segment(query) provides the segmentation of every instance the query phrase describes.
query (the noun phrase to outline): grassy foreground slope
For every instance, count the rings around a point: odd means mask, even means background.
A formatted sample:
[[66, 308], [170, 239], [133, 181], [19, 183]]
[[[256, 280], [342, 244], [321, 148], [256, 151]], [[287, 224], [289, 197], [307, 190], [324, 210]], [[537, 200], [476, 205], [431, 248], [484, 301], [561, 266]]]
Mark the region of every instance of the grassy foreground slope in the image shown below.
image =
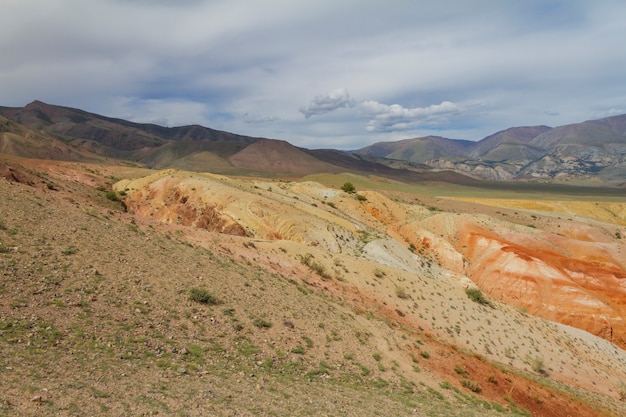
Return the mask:
[[[179, 416], [328, 415], [497, 416], [512, 415], [579, 416], [624, 414], [616, 375], [624, 370], [624, 352], [599, 339], [583, 337], [495, 302], [492, 307], [471, 301], [454, 281], [403, 271], [356, 254], [339, 255], [302, 242], [229, 236], [180, 224], [155, 221], [125, 212], [117, 194], [108, 192], [115, 176], [126, 175], [122, 168], [80, 164], [11, 160], [4, 161], [23, 182], [0, 180], [0, 416], [67, 415], [174, 415]], [[277, 182], [219, 179], [263, 198], [307, 200], [309, 186], [276, 197]], [[501, 345], [490, 358], [472, 351], [471, 345], [484, 336]], [[325, 219], [349, 219], [352, 200], [338, 203], [338, 211], [324, 205]], [[516, 358], [502, 360], [509, 339], [525, 340]], [[595, 369], [598, 389], [581, 386], [580, 380]], [[315, 261], [343, 271], [340, 275], [322, 276]], [[470, 340], [467, 346], [446, 335], [459, 322], [461, 338]], [[523, 355], [539, 348], [547, 364], [539, 364], [539, 354]], [[578, 350], [593, 353], [573, 358]], [[205, 179], [192, 178], [196, 188]], [[548, 356], [548, 345], [557, 346]]]

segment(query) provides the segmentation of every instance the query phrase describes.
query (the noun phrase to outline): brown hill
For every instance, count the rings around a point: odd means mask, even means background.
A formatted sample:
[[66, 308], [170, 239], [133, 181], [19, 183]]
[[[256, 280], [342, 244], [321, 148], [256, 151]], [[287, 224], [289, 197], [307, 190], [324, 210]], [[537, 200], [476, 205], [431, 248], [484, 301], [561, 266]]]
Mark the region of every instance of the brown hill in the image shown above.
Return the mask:
[[417, 138], [391, 142], [385, 142], [377, 143], [361, 149], [355, 152], [362, 155], [370, 155], [392, 159], [403, 160], [415, 163], [423, 163], [430, 160], [445, 157], [461, 156], [467, 154], [474, 144], [470, 141], [456, 140], [444, 138], [436, 136], [426, 136], [428, 137]]
[[313, 173], [326, 172], [339, 172], [338, 168], [334, 166], [323, 162], [311, 156], [300, 149], [284, 141], [273, 140], [265, 139], [249, 145], [237, 153], [229, 157], [228, 160], [237, 167], [269, 173], [273, 172], [290, 174], [302, 176]]
[[80, 151], [61, 140], [53, 135], [37, 132], [13, 121], [0, 116], [0, 152], [7, 154], [17, 155], [30, 158], [70, 160], [77, 161], [94, 161], [103, 159], [87, 150]]

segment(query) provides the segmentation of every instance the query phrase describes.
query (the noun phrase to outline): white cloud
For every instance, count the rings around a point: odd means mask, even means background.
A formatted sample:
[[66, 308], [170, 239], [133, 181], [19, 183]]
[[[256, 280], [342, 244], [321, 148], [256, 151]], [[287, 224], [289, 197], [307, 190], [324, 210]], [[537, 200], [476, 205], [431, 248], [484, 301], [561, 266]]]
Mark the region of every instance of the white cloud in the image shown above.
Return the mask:
[[344, 88], [340, 88], [332, 91], [325, 95], [316, 96], [309, 104], [307, 107], [302, 107], [298, 110], [308, 118], [314, 115], [320, 115], [342, 108], [354, 107], [354, 101], [350, 96], [349, 92]]
[[274, 122], [280, 120], [280, 117], [272, 115], [251, 115], [247, 112], [242, 115], [242, 119], [244, 123], [249, 124], [258, 124]]
[[439, 126], [449, 121], [450, 117], [460, 111], [460, 107], [449, 101], [445, 101], [440, 104], [435, 104], [425, 107], [406, 108], [398, 104], [388, 105], [371, 100], [362, 102], [359, 106], [361, 112], [370, 119], [367, 125], [366, 130], [370, 132], [386, 132], [406, 130], [411, 130], [421, 126], [428, 127]]

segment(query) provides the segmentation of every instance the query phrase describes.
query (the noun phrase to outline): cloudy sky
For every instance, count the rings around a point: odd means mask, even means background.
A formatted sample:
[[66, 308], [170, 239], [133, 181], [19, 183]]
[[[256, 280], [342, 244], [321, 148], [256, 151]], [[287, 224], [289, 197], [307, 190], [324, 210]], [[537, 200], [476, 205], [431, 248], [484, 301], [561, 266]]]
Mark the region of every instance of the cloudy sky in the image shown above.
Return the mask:
[[241, 134], [281, 139], [309, 148], [355, 149], [379, 141], [396, 140], [434, 134], [451, 138], [477, 140], [506, 127], [544, 124], [553, 126], [626, 113], [626, 3], [622, 0], [310, 0], [0, 0], [0, 105], [20, 107], [36, 99], [52, 104], [76, 107], [104, 115], [171, 126], [195, 123]]

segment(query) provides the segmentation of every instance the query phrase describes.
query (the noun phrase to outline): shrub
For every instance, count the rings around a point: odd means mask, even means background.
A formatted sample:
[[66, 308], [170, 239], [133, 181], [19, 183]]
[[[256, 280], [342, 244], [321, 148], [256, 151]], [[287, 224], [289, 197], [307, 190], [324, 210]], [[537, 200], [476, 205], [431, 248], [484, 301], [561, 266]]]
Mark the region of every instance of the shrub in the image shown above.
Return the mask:
[[544, 375], [548, 374], [547, 373], [544, 367], [544, 361], [543, 357], [539, 356], [531, 357], [532, 356], [527, 356], [526, 358], [526, 362], [530, 365], [532, 370], [537, 373]]
[[472, 391], [472, 392], [479, 393], [481, 392], [481, 388], [477, 382], [466, 378], [464, 378], [461, 382], [462, 386]]
[[313, 340], [310, 338], [306, 336], [302, 336], [302, 338], [305, 342], [308, 348], [314, 347], [313, 346]]
[[356, 192], [356, 189], [354, 185], [350, 182], [347, 182], [343, 184], [341, 188], [344, 192], [348, 193], [352, 193]]
[[410, 295], [401, 287], [396, 287], [396, 296], [401, 299], [409, 299], [410, 297]]
[[459, 365], [455, 365], [454, 371], [458, 374], [461, 375], [466, 376], [467, 374], [467, 373], [463, 368], [463, 367]]
[[112, 191], [108, 191], [105, 195], [106, 198], [111, 201], [120, 201], [120, 200], [116, 192]]
[[485, 297], [480, 289], [476, 288], [467, 288], [465, 291], [468, 297], [473, 301], [483, 305], [487, 305], [493, 307], [493, 305], [490, 300], [489, 300]]
[[330, 274], [326, 270], [323, 264], [317, 262], [313, 260], [314, 256], [312, 254], [308, 253], [304, 255], [298, 255], [299, 258], [302, 264], [307, 266], [318, 275], [322, 278], [327, 280], [332, 278]]
[[378, 278], [382, 278], [387, 275], [386, 274], [383, 270], [376, 268], [374, 271], [374, 276]]
[[195, 288], [191, 288], [189, 298], [192, 301], [197, 302], [202, 304], [213, 305], [219, 304], [219, 300], [215, 296], [211, 294], [205, 289]]
[[253, 320], [253, 325], [259, 328], [268, 328], [272, 327], [272, 323], [261, 318], [257, 318]]
[[366, 196], [360, 194], [356, 194], [356, 199], [359, 201], [367, 201], [367, 197], [364, 197]]

